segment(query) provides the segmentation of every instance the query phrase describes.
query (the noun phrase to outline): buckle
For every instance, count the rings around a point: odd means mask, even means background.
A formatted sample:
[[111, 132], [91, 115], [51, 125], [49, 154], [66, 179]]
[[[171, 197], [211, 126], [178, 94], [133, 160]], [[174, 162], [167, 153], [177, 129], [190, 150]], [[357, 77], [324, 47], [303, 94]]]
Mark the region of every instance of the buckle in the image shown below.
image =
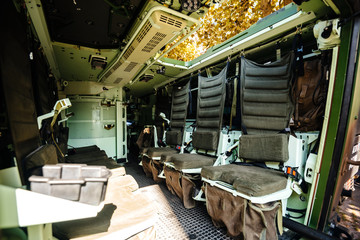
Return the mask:
[[297, 171], [298, 167], [294, 167], [286, 166], [284, 168], [284, 172], [286, 176], [292, 178], [296, 181], [299, 181], [301, 178], [301, 176], [299, 172]]

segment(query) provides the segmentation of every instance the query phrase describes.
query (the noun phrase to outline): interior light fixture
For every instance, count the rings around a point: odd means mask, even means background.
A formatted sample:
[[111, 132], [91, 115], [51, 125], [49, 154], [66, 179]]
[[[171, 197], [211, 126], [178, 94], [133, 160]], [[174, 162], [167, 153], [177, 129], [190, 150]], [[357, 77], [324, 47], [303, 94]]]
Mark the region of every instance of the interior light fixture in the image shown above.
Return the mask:
[[181, 8], [185, 11], [190, 12], [194, 12], [198, 10], [201, 6], [201, 1], [199, 0], [182, 0], [181, 4]]

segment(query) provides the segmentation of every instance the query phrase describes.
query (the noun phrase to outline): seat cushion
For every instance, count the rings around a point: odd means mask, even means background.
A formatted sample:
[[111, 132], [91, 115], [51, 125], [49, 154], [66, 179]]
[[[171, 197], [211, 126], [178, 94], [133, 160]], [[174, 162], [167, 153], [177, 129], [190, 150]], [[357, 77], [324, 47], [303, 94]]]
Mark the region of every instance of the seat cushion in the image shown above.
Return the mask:
[[251, 196], [258, 197], [266, 195], [285, 189], [287, 184], [287, 179], [283, 173], [272, 169], [268, 169], [255, 166], [248, 166], [232, 164], [227, 165], [211, 167], [203, 167], [201, 173], [202, 177], [212, 180], [216, 180], [225, 182], [230, 184], [239, 192]]
[[242, 135], [239, 140], [239, 156], [244, 159], [249, 160], [260, 162], [269, 161], [286, 162], [289, 157], [288, 151], [289, 137], [287, 134], [261, 134], [259, 135]]
[[173, 154], [175, 155], [171, 155], [170, 160], [174, 165], [176, 169], [181, 170], [181, 169], [185, 169], [200, 168], [206, 166], [212, 166], [216, 159], [215, 157], [210, 157], [197, 154]]
[[170, 130], [172, 131], [167, 131], [166, 134], [166, 141], [168, 145], [181, 145], [182, 143], [182, 131], [178, 130], [180, 131]]
[[195, 148], [209, 150], [217, 150], [219, 139], [219, 131], [212, 131], [208, 130], [205, 132], [201, 132], [198, 130], [196, 130], [193, 134], [193, 145]]
[[161, 156], [160, 162], [162, 163], [171, 161], [171, 157], [174, 155], [178, 155], [180, 153], [176, 152], [178, 153], [163, 153]]
[[147, 153], [147, 154], [150, 158], [157, 157], [161, 157], [162, 154], [168, 154], [177, 153], [179, 152], [175, 149], [171, 148], [159, 148], [151, 147], [153, 148], [148, 148]]

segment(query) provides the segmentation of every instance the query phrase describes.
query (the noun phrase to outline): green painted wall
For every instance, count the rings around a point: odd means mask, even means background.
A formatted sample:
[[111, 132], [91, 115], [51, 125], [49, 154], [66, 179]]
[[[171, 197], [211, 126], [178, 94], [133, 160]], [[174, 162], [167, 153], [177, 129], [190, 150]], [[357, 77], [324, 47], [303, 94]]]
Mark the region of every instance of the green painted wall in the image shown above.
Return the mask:
[[331, 165], [331, 160], [333, 156], [334, 149], [340, 116], [345, 81], [346, 77], [346, 73], [348, 61], [349, 52], [351, 37], [351, 24], [347, 24], [342, 28], [341, 37], [341, 42], [339, 55], [338, 60], [338, 65], [333, 95], [332, 106], [330, 114], [329, 123], [328, 129], [325, 142], [324, 151], [322, 162], [320, 170], [320, 174], [312, 215], [310, 221], [310, 227], [317, 228], [318, 222], [320, 215], [321, 210], [324, 203], [324, 196], [329, 173]]

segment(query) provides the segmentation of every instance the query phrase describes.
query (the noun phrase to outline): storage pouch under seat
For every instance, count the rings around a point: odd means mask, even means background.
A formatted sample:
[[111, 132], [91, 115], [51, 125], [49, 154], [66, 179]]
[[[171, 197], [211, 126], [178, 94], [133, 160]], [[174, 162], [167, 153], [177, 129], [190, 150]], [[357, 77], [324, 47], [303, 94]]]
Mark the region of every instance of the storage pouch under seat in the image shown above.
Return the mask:
[[220, 227], [226, 226], [228, 235], [235, 237], [239, 237], [246, 240], [265, 239], [278, 239], [276, 227], [276, 217], [281, 215], [281, 206], [280, 202], [272, 202], [265, 204], [252, 204], [250, 201], [238, 196], [235, 196], [231, 193], [210, 185], [206, 183], [205, 188], [206, 203], [207, 210], [215, 226]]
[[159, 177], [159, 175], [163, 169], [164, 166], [163, 165], [160, 161], [156, 161], [152, 160], [150, 162], [151, 169], [153, 180], [157, 183], [161, 182], [165, 179]]
[[150, 159], [145, 156], [143, 156], [142, 159], [142, 166], [143, 170], [147, 177], [151, 177], [152, 175], [151, 163], [151, 159]]
[[194, 199], [192, 198], [194, 190], [195, 184], [190, 178], [180, 173], [180, 172], [168, 167], [164, 167], [164, 173], [166, 177], [166, 183], [168, 190], [173, 193], [171, 194], [176, 194], [182, 201], [184, 205], [185, 208], [189, 209], [195, 207], [196, 204]]
[[146, 155], [143, 156], [142, 163], [143, 169], [146, 174], [148, 177], [152, 176], [154, 181], [156, 182], [160, 182], [164, 179], [158, 177], [159, 174], [163, 168], [163, 162], [156, 160], [156, 161], [152, 158], [157, 158], [162, 156], [163, 155], [167, 156], [173, 154], [178, 154], [178, 151], [175, 149], [167, 147], [163, 147], [161, 148], [149, 148]]
[[239, 140], [239, 157], [246, 160], [250, 160], [258, 162], [272, 161], [277, 162], [285, 162], [289, 159], [288, 146], [289, 136], [286, 134], [265, 134], [261, 135], [242, 135]]
[[173, 169], [165, 166], [164, 169], [164, 173], [166, 177], [166, 185], [168, 189], [171, 193], [175, 195], [176, 194], [182, 201], [183, 197], [181, 185], [181, 174], [180, 172]]

